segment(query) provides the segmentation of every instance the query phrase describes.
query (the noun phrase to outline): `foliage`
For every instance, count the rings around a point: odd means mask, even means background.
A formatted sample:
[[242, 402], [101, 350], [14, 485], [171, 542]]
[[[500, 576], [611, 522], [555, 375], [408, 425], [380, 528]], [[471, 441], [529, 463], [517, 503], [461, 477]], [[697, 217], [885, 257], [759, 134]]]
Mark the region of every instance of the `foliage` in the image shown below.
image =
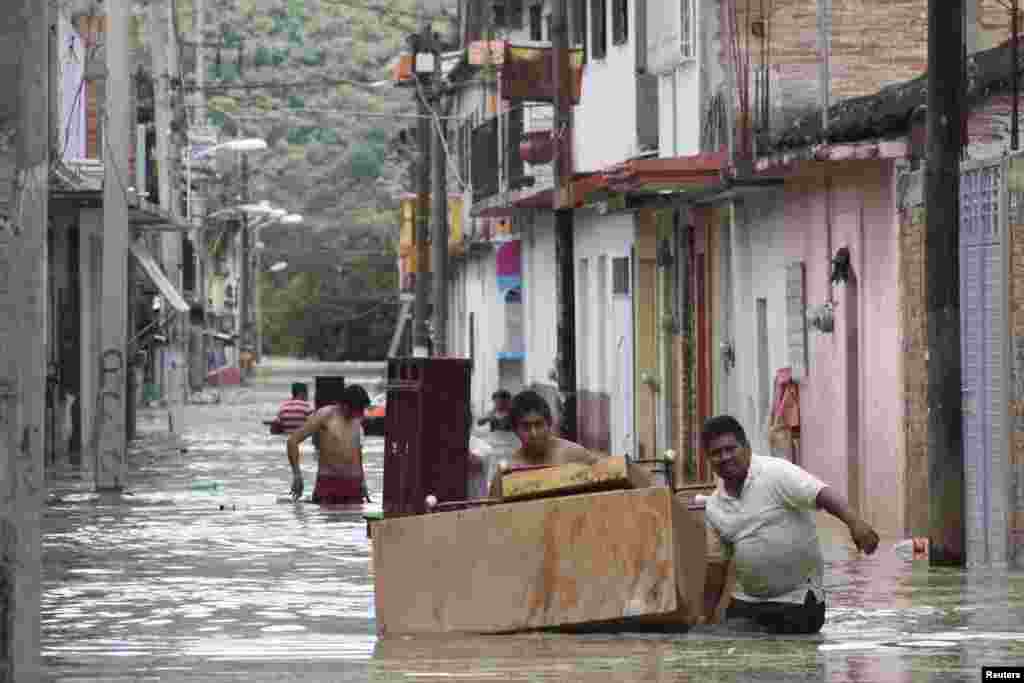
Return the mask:
[[[409, 165], [415, 151], [412, 145], [395, 143], [417, 107], [409, 89], [372, 88], [361, 85], [390, 78], [390, 61], [406, 49], [406, 37], [418, 29], [415, 0], [363, 3], [350, 0], [208, 0], [206, 41], [222, 44], [221, 66], [216, 66], [216, 49], [207, 49], [208, 120], [219, 129], [221, 137], [260, 137], [268, 141], [268, 151], [251, 155], [249, 190], [253, 200], [267, 200], [305, 217], [303, 225], [262, 229], [261, 238], [270, 253], [292, 265], [277, 277], [278, 286], [263, 281], [265, 310], [279, 296], [282, 308], [293, 312], [264, 320], [265, 337], [276, 351], [313, 354], [378, 353], [387, 348], [394, 326], [398, 306], [376, 302], [377, 297], [396, 292], [397, 268], [348, 263], [343, 275], [322, 260], [339, 261], [347, 250], [384, 251], [396, 229], [397, 197], [407, 189]], [[220, 208], [216, 198], [237, 196], [237, 176], [227, 159], [217, 167], [218, 179], [209, 186], [210, 210]], [[191, 30], [192, 0], [177, 0], [183, 31]], [[182, 68], [187, 75], [195, 66], [189, 52], [184, 50]], [[450, 17], [455, 15], [456, 0], [442, 0]], [[451, 22], [434, 24], [443, 34], [454, 29]], [[353, 294], [375, 302], [351, 304]], [[268, 324], [277, 326], [272, 338]], [[236, 65], [241, 50], [242, 70]]]
[[315, 321], [305, 314], [309, 307], [320, 301], [320, 284], [318, 276], [310, 272], [288, 273], [283, 287], [276, 286], [274, 274], [264, 272], [260, 274], [259, 283], [261, 299], [264, 343], [273, 353], [285, 355], [300, 355], [305, 353], [306, 339], [316, 327]]

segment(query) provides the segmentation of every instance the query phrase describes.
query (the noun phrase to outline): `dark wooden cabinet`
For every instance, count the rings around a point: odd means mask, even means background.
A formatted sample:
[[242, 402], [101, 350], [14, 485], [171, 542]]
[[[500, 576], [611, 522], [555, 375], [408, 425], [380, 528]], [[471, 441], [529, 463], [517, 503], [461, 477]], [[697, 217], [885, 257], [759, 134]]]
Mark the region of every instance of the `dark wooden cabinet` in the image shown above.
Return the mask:
[[432, 494], [441, 502], [465, 500], [467, 496], [468, 470], [468, 444], [471, 427], [470, 390], [472, 363], [467, 359], [445, 358], [401, 358], [388, 360], [388, 379], [384, 471], [383, 509], [385, 516], [423, 514], [426, 510], [425, 498]]

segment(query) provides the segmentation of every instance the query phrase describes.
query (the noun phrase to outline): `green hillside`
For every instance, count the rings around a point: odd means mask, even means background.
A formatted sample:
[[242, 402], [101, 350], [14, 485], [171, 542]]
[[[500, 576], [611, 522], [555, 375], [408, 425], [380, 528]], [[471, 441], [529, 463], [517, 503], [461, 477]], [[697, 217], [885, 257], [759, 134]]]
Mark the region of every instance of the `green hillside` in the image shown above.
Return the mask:
[[[265, 199], [305, 216], [303, 225], [269, 227], [262, 232], [267, 264], [281, 257], [293, 265], [288, 272], [293, 278], [302, 273], [314, 276], [290, 287], [318, 299], [286, 316], [271, 312], [265, 321], [271, 329], [287, 335], [291, 329], [308, 341], [296, 349], [297, 339], [280, 341], [292, 351], [316, 352], [346, 346], [341, 340], [390, 332], [394, 315], [394, 306], [360, 305], [349, 300], [356, 294], [368, 297], [394, 294], [398, 275], [364, 263], [346, 264], [345, 252], [393, 250], [397, 232], [396, 210], [398, 195], [409, 188], [409, 166], [416, 150], [407, 142], [399, 142], [399, 133], [414, 124], [415, 105], [410, 91], [391, 86], [389, 65], [406, 46], [406, 37], [419, 28], [417, 3], [410, 0], [207, 0], [206, 44], [205, 53], [209, 122], [220, 129], [221, 137], [254, 136], [266, 139], [271, 149], [261, 153], [251, 166], [250, 190], [253, 200]], [[210, 185], [211, 203], [231, 204], [240, 182], [236, 172], [229, 168]], [[455, 0], [426, 17], [443, 37], [453, 33]], [[191, 40], [192, 0], [178, 0], [178, 23], [184, 39]], [[266, 299], [282, 294], [281, 307], [296, 297], [283, 296], [288, 280], [266, 278]], [[195, 64], [193, 47], [183, 51], [187, 87], [194, 83], [188, 75]], [[354, 317], [367, 328], [361, 333], [344, 327]], [[337, 306], [322, 298], [345, 297]], [[317, 338], [320, 349], [309, 348]]]

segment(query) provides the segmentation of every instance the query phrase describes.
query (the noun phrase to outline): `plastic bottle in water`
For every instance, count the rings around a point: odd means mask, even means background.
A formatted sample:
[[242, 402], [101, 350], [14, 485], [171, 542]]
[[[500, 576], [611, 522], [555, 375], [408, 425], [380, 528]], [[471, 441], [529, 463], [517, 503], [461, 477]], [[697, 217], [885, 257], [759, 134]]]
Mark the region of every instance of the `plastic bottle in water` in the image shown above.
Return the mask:
[[192, 489], [194, 492], [219, 493], [223, 491], [223, 486], [222, 482], [215, 480], [199, 480], [192, 483]]

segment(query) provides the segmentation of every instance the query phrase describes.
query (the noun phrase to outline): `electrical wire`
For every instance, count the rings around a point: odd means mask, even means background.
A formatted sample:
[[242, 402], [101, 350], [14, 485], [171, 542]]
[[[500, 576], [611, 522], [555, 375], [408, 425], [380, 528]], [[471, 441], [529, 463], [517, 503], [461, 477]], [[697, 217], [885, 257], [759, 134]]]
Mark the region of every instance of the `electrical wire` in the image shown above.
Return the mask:
[[[416, 91], [419, 99], [431, 115], [436, 135], [438, 136], [445, 154], [445, 158], [450, 171], [454, 174], [455, 178], [459, 185], [461, 191], [466, 192], [467, 186], [462, 178], [456, 165], [452, 159], [443, 129], [442, 129], [439, 115], [426, 97], [419, 79], [414, 79], [416, 86]], [[425, 140], [420, 144], [426, 144]]]
[[104, 159], [104, 166], [108, 161], [112, 166], [120, 188], [124, 197], [126, 205], [130, 206], [132, 202], [130, 201], [128, 191], [115, 155], [109, 144], [110, 135], [109, 112], [105, 115], [103, 135], [103, 142], [109, 156], [109, 160]]

